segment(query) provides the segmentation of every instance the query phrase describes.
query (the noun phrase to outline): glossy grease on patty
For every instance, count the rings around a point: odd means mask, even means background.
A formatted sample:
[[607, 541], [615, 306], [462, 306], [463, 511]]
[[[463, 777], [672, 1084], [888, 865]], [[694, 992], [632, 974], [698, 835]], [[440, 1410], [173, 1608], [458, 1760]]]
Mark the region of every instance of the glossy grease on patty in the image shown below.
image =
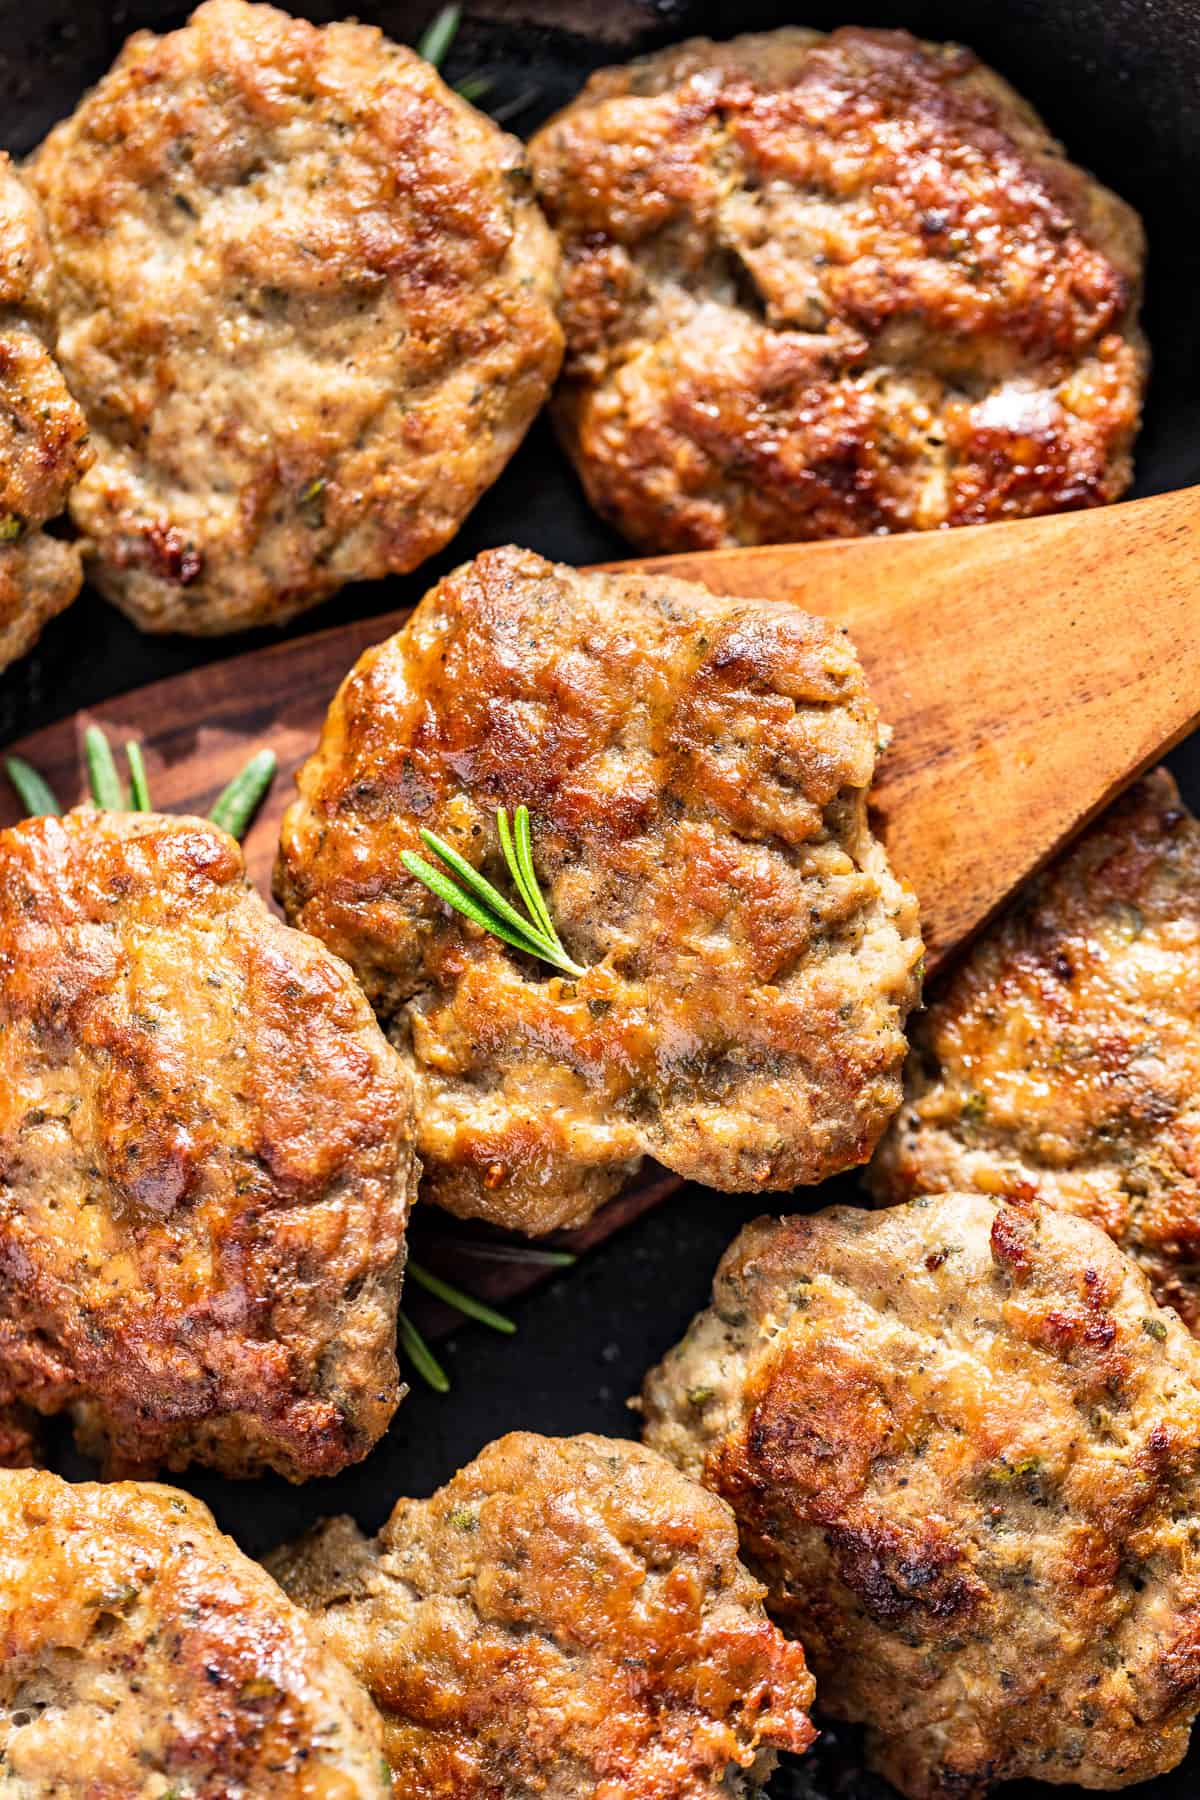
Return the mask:
[[[434, 587], [399, 634], [364, 654], [336, 697], [283, 828], [275, 885], [290, 918], [349, 960], [414, 1074], [427, 1195], [450, 1210], [534, 1233], [584, 1221], [649, 1154], [685, 1176], [725, 1189], [790, 1188], [866, 1160], [898, 1101], [905, 1015], [917, 997], [920, 944], [913, 895], [896, 880], [867, 824], [866, 799], [876, 763], [878, 720], [846, 634], [785, 604], [727, 598], [660, 576], [584, 574], [512, 548], [487, 552]], [[587, 974], [567, 980], [466, 923], [404, 871], [401, 856], [431, 827], [506, 891], [494, 809], [530, 804], [536, 866], [565, 945]]]
[[747, 1563], [768, 1584], [768, 1610], [804, 1643], [826, 1712], [867, 1724], [868, 1758], [911, 1800], [974, 1800], [997, 1782], [1025, 1777], [1111, 1789], [1148, 1779], [1181, 1761], [1200, 1695], [1200, 1350], [1171, 1311], [1157, 1307], [1142, 1272], [1090, 1223], [1057, 1210], [947, 1193], [876, 1213], [849, 1208], [749, 1225], [725, 1255], [714, 1282], [713, 1304], [645, 1383], [645, 1439], [735, 1507]]
[[281, 925], [247, 883], [239, 846], [201, 819], [79, 811], [0, 832], [0, 1404], [19, 1399], [46, 1413], [69, 1410], [82, 1446], [119, 1472], [202, 1462], [234, 1475], [273, 1469], [293, 1479], [332, 1473], [365, 1454], [384, 1430], [400, 1396], [393, 1343], [406, 1218], [416, 1184], [410, 1084], [345, 966], [314, 941]]
[[319, 1616], [326, 1641], [366, 1686], [384, 1713], [385, 1745], [398, 1800], [593, 1800], [715, 1800], [766, 1778], [779, 1747], [802, 1752], [814, 1735], [806, 1715], [814, 1689], [799, 1645], [789, 1645], [762, 1613], [762, 1590], [739, 1563], [734, 1519], [719, 1501], [637, 1444], [591, 1436], [555, 1440], [516, 1432], [491, 1445], [428, 1501], [399, 1500], [378, 1538], [366, 1539], [349, 1518], [332, 1519], [270, 1561], [285, 1590]]
[[44, 224], [35, 198], [19, 177], [6, 154], [0, 151], [0, 669], [30, 650], [45, 623], [73, 601], [83, 581], [78, 547], [48, 535], [40, 527], [63, 512], [70, 490], [92, 461], [84, 416], [69, 392], [52, 354], [55, 340], [55, 279]]
[[648, 552], [795, 540], [980, 522], [1109, 502], [1128, 485], [1147, 362], [1137, 320], [1145, 247], [1134, 212], [1066, 158], [1036, 115], [1002, 79], [959, 46], [925, 44], [903, 32], [842, 28], [829, 35], [791, 28], [717, 44], [700, 38], [592, 76], [577, 99], [538, 133], [530, 146], [539, 195], [563, 242], [567, 363], [555, 403], [559, 428], [593, 504]]
[[111, 71], [47, 140], [31, 163], [61, 273], [61, 357], [89, 417], [99, 458], [71, 505], [93, 548], [92, 579], [144, 629], [211, 634], [286, 619], [350, 581], [409, 570], [444, 545], [510, 456], [545, 399], [561, 358], [555, 243], [531, 195], [523, 148], [449, 90], [429, 65], [369, 27], [346, 21], [318, 28], [264, 5], [208, 0], [181, 31], [132, 36]]
[[881, 1144], [868, 1179], [881, 1204], [952, 1188], [1034, 1198], [1092, 1219], [1142, 1265], [1161, 1303], [1173, 1306], [1194, 1332], [1200, 1327], [1200, 824], [1186, 811], [1170, 773], [1161, 768], [1132, 788], [1020, 895], [963, 959], [916, 1025], [905, 1077], [906, 1101]]
[[69, 1484], [53, 1474], [0, 1472], [0, 1760], [10, 1794], [64, 1800], [165, 1800], [185, 1794], [199, 1800], [382, 1800], [388, 1791], [379, 1720], [366, 1694], [335, 1658], [309, 1620], [216, 1525], [206, 1506], [174, 1489], [147, 1483]]

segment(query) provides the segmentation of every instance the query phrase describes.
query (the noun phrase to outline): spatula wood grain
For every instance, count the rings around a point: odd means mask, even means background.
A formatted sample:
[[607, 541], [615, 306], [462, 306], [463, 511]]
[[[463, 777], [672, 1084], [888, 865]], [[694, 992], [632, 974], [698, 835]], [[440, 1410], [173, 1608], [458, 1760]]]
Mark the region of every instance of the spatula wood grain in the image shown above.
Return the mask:
[[[894, 740], [881, 765], [876, 797], [879, 823], [894, 864], [918, 891], [932, 968], [982, 923], [1007, 894], [1132, 778], [1200, 721], [1200, 488], [1098, 511], [937, 534], [685, 555], [622, 566], [662, 568], [722, 592], [785, 599], [848, 626]], [[280, 757], [280, 777], [246, 844], [251, 875], [267, 889], [281, 812], [291, 795], [294, 771], [313, 746], [334, 688], [362, 650], [400, 626], [406, 614], [392, 613], [243, 655], [140, 690], [59, 723], [13, 747], [46, 774], [66, 804], [81, 797], [83, 731], [93, 717], [119, 742], [132, 735], [143, 739], [155, 803], [165, 809], [204, 811], [254, 747], [270, 744]], [[502, 1298], [539, 1277], [521, 1264], [480, 1264], [456, 1251], [450, 1221], [443, 1265], [467, 1287]], [[595, 1242], [679, 1184], [654, 1169], [577, 1234], [580, 1244]], [[20, 815], [13, 795], [0, 792], [0, 824]]]

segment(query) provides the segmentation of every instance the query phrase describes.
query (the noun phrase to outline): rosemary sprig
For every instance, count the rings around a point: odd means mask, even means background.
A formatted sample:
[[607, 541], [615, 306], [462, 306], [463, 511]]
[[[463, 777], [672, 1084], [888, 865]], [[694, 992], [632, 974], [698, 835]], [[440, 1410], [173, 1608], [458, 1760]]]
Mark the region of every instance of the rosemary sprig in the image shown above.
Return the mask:
[[407, 1276], [435, 1297], [467, 1317], [475, 1320], [504, 1335], [514, 1335], [517, 1328], [513, 1321], [476, 1298], [442, 1279], [409, 1257], [407, 1264]]
[[5, 761], [5, 771], [23, 806], [27, 808], [29, 816], [61, 816], [61, 807], [53, 791], [42, 775], [20, 756], [9, 756]]
[[450, 1391], [450, 1379], [420, 1333], [403, 1311], [397, 1313], [398, 1338], [401, 1346], [414, 1368], [434, 1391], [444, 1395]]
[[148, 784], [141, 746], [134, 739], [125, 744], [125, 753], [130, 775], [130, 810], [144, 812], [152, 811]]
[[552, 920], [534, 870], [528, 809], [524, 804], [516, 809], [511, 829], [505, 807], [496, 810], [497, 829], [502, 853], [528, 916], [522, 916], [485, 877], [437, 834], [422, 828], [421, 841], [450, 871], [455, 880], [411, 850], [401, 853], [402, 865], [438, 898], [504, 942], [577, 978], [587, 970], [568, 956]]
[[[92, 803], [100, 810], [146, 812], [153, 810], [141, 745], [130, 739], [124, 747], [130, 778], [128, 799], [125, 794], [109, 741], [101, 726], [90, 725], [85, 734], [85, 760]], [[266, 749], [255, 754], [223, 791], [209, 818], [240, 841], [272, 782], [278, 765], [274, 752]], [[20, 756], [8, 756], [4, 762], [4, 770], [29, 816], [62, 816], [62, 806], [45, 778]]]
[[84, 745], [90, 788], [95, 807], [102, 810], [127, 811], [124, 793], [107, 736], [99, 726], [91, 725], [86, 729]]
[[274, 779], [277, 769], [277, 759], [273, 751], [265, 749], [255, 754], [220, 794], [209, 815], [211, 821], [241, 842]]
[[435, 68], [439, 67], [444, 60], [457, 34], [461, 22], [462, 8], [460, 4], [450, 4], [442, 7], [420, 38], [416, 46], [418, 54]]

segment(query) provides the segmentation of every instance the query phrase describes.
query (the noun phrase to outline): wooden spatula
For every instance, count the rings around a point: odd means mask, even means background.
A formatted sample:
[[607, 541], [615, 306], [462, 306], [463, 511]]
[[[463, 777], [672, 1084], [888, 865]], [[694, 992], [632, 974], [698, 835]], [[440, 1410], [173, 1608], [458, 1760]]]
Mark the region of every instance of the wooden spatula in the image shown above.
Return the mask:
[[1163, 496], [1088, 512], [929, 534], [681, 555], [617, 566], [658, 569], [702, 582], [713, 591], [784, 599], [848, 626], [894, 740], [882, 763], [875, 798], [891, 861], [918, 891], [930, 969], [977, 929], [1011, 892], [1128, 783], [1200, 723], [1200, 486]]
[[[1010, 891], [1137, 773], [1177, 742], [1200, 718], [1200, 487], [1084, 513], [932, 534], [686, 555], [633, 564], [699, 580], [718, 592], [784, 598], [849, 626], [894, 741], [881, 766], [877, 798], [881, 827], [895, 866], [916, 886], [932, 967], [984, 921]], [[117, 738], [144, 737], [156, 805], [203, 811], [253, 747], [272, 745], [280, 757], [280, 778], [247, 846], [252, 876], [268, 887], [279, 816], [293, 790], [290, 775], [314, 744], [332, 691], [363, 648], [399, 627], [406, 614], [393, 612], [225, 661], [108, 702], [94, 714]], [[66, 802], [80, 796], [80, 741], [87, 718], [76, 716], [15, 747], [49, 775]], [[0, 791], [0, 823], [19, 813], [12, 796]]]

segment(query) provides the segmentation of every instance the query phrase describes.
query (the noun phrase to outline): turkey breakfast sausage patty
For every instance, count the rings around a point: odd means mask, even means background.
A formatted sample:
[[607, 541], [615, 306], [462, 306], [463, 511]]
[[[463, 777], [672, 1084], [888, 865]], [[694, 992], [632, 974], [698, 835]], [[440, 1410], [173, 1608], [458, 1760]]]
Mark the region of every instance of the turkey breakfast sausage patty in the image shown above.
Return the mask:
[[592, 76], [578, 98], [538, 133], [530, 147], [539, 195], [563, 242], [567, 361], [556, 403], [560, 431], [593, 504], [647, 551], [795, 540], [970, 523], [1109, 502], [1126, 488], [1147, 368], [1137, 317], [1144, 253], [1140, 222], [1131, 209], [1070, 162], [1020, 96], [960, 46], [924, 44], [905, 33], [842, 28], [829, 35], [791, 28], [717, 44], [700, 38]]
[[325, 1640], [370, 1691], [384, 1714], [384, 1741], [398, 1800], [594, 1800], [720, 1800], [766, 1778], [779, 1747], [801, 1753], [815, 1735], [805, 1713], [814, 1689], [800, 1646], [788, 1644], [762, 1611], [762, 1589], [740, 1564], [734, 1518], [721, 1502], [637, 1444], [590, 1435], [556, 1440], [516, 1432], [493, 1444], [427, 1501], [399, 1500], [377, 1539], [366, 1539], [349, 1517], [331, 1520], [269, 1561], [285, 1590], [320, 1619]]
[[49, 1473], [0, 1473], [0, 1760], [9, 1792], [26, 1800], [169, 1800], [186, 1795], [201, 1800], [383, 1800], [388, 1792], [379, 1720], [366, 1694], [335, 1658], [305, 1614], [217, 1528], [207, 1508], [183, 1492], [149, 1483], [70, 1484]]
[[[366, 653], [340, 689], [284, 822], [276, 880], [288, 916], [349, 961], [413, 1072], [428, 1197], [451, 1210], [535, 1233], [584, 1220], [649, 1153], [683, 1175], [726, 1189], [791, 1188], [865, 1160], [898, 1101], [904, 1018], [917, 996], [920, 946], [914, 898], [894, 877], [866, 822], [879, 722], [845, 632], [785, 604], [723, 598], [666, 577], [580, 573], [511, 548], [486, 553], [440, 582], [397, 635]], [[407, 873], [401, 859], [430, 827], [503, 889], [508, 885], [497, 843], [496, 807], [531, 806], [534, 860], [565, 946], [586, 973], [566, 979], [465, 922]]]
[[83, 579], [80, 553], [74, 545], [48, 535], [39, 528], [62, 512], [71, 488], [91, 462], [86, 423], [53, 358], [55, 283], [49, 246], [37, 201], [15, 172], [8, 156], [0, 151], [0, 669], [31, 649], [45, 623], [74, 600]]
[[873, 1194], [884, 1204], [930, 1192], [958, 1189], [1037, 1199], [1092, 1219], [1142, 1265], [1161, 1303], [1175, 1307], [1194, 1332], [1200, 1329], [1200, 824], [1186, 809], [1166, 768], [1135, 785], [1017, 898], [962, 960], [916, 1027], [905, 1075], [905, 1103], [880, 1146], [869, 1175]]
[[768, 1585], [768, 1610], [801, 1639], [817, 1679], [819, 1704], [834, 1717], [867, 1722], [868, 1758], [912, 1800], [976, 1800], [994, 1783], [1024, 1777], [1112, 1789], [1148, 1779], [1181, 1761], [1200, 1697], [1200, 1349], [1170, 1310], [1157, 1307], [1143, 1274], [1095, 1226], [1064, 1212], [945, 1193], [877, 1213], [847, 1208], [749, 1225], [725, 1255], [714, 1282], [713, 1303], [645, 1384], [646, 1441], [730, 1502], [738, 1516], [744, 1556]]
[[136, 33], [105, 78], [49, 137], [31, 163], [61, 275], [61, 358], [92, 425], [98, 462], [71, 505], [93, 548], [92, 579], [143, 628], [210, 634], [287, 618], [353, 580], [409, 570], [443, 545], [504, 465], [544, 401], [561, 359], [555, 243], [533, 199], [522, 147], [448, 89], [422, 59], [356, 22], [316, 27], [264, 5], [208, 0], [185, 28], [162, 37]]
[[365, 1454], [384, 1430], [399, 1398], [394, 1336], [407, 1211], [415, 1188], [410, 1081], [345, 967], [320, 945], [279, 923], [247, 883], [239, 846], [221, 830], [199, 819], [80, 810], [0, 832], [0, 1404], [22, 1400], [44, 1413], [70, 1410], [82, 1445], [119, 1471], [199, 1461], [236, 1475], [272, 1468], [293, 1479], [333, 1472]]

